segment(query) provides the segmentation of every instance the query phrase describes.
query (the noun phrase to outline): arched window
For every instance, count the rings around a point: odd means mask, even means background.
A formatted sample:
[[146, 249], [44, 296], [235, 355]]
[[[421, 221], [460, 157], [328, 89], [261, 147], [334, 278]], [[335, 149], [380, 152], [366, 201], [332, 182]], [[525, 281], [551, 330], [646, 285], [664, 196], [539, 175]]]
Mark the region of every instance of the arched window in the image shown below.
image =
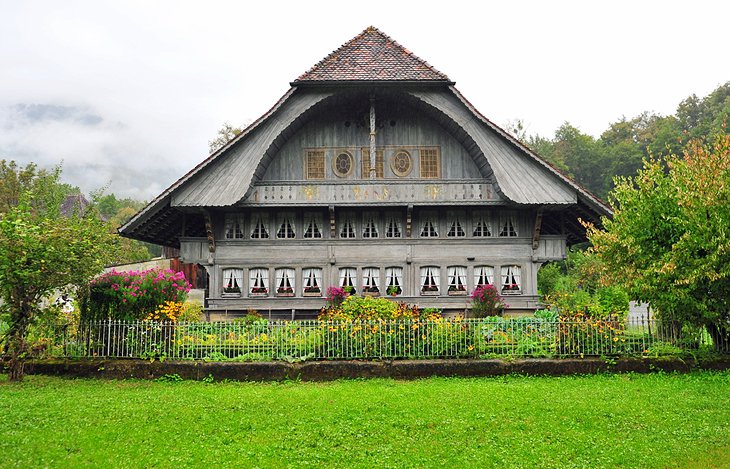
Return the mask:
[[242, 290], [243, 286], [243, 270], [239, 268], [227, 268], [222, 270], [223, 276], [223, 293], [236, 293], [240, 294]]
[[278, 268], [275, 270], [276, 280], [276, 284], [277, 288], [276, 292], [278, 296], [294, 296], [295, 280], [295, 270], [292, 268]]
[[386, 293], [389, 295], [394, 296], [402, 294], [403, 278], [403, 267], [387, 267], [385, 271], [386, 281]]
[[380, 269], [376, 267], [366, 267], [362, 269], [363, 281], [363, 293], [379, 293], [379, 279]]
[[268, 294], [268, 286], [269, 272], [267, 268], [253, 268], [249, 270], [249, 293], [252, 295], [264, 295]]
[[522, 288], [521, 281], [521, 269], [518, 265], [501, 266], [501, 289], [502, 293], [520, 293]]
[[356, 276], [356, 269], [352, 267], [345, 267], [339, 269], [339, 286], [344, 289], [349, 293], [356, 293], [355, 285], [357, 281]]
[[432, 295], [438, 295], [440, 282], [440, 269], [436, 266], [426, 266], [420, 268], [421, 280], [420, 287], [421, 294]]
[[480, 286], [493, 285], [493, 281], [494, 269], [492, 266], [474, 266], [474, 284], [475, 288]]
[[302, 270], [303, 292], [304, 296], [321, 296], [322, 290], [322, 268], [306, 268]]
[[447, 268], [448, 280], [448, 295], [466, 295], [466, 266], [450, 266]]
[[225, 219], [225, 239], [244, 239], [244, 218], [242, 214], [226, 214]]

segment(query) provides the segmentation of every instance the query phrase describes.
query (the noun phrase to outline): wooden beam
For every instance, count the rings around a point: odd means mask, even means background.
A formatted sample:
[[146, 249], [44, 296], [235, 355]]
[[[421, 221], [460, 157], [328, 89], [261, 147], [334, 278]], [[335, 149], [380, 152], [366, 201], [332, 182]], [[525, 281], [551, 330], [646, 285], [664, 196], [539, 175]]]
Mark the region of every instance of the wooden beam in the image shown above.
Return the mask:
[[543, 209], [539, 208], [536, 215], [533, 233], [532, 249], [537, 250], [539, 246], [540, 236], [542, 227]]

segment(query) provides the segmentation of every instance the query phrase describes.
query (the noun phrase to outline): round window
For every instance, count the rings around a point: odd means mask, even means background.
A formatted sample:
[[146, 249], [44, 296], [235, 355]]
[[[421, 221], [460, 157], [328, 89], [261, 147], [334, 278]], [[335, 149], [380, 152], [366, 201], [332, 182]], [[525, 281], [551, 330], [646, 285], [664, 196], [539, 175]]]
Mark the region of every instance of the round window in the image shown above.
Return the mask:
[[404, 177], [408, 176], [411, 172], [412, 168], [412, 162], [410, 154], [404, 150], [400, 150], [392, 157], [391, 162], [391, 167], [393, 171], [396, 175], [400, 177]]
[[350, 174], [353, 168], [353, 156], [346, 152], [340, 152], [336, 157], [333, 163], [333, 168], [336, 175], [340, 177], [344, 177]]

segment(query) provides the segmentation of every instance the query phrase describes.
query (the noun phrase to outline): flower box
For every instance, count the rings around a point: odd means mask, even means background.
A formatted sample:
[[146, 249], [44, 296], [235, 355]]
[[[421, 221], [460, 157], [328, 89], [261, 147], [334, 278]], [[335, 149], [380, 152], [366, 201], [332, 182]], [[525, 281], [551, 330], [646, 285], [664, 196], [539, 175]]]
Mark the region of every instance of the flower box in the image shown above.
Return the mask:
[[224, 291], [221, 295], [222, 298], [240, 298], [241, 296], [240, 290], [239, 292], [228, 292]]
[[306, 291], [306, 289], [303, 293], [303, 296], [306, 297], [321, 297], [322, 295], [320, 291]]
[[449, 287], [448, 294], [450, 296], [466, 296], [467, 293], [465, 289], [460, 289], [453, 287]]
[[456, 290], [454, 291], [449, 291], [448, 294], [450, 296], [466, 296], [467, 292], [462, 290]]
[[280, 292], [282, 293], [277, 292], [276, 296], [279, 297], [294, 297], [294, 293], [292, 292]]
[[421, 290], [421, 295], [432, 296], [437, 296], [439, 295], [439, 291], [437, 287], [422, 287]]

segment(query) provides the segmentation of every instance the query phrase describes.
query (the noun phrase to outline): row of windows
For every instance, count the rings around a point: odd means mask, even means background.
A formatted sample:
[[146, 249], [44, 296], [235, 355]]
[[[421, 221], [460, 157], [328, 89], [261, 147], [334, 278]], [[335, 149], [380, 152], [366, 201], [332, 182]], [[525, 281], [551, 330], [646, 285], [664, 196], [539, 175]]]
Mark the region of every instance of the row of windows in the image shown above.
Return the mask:
[[[270, 283], [268, 268], [248, 268], [247, 282], [244, 281], [244, 268], [223, 268], [223, 294], [240, 294], [247, 291], [250, 296], [293, 296], [298, 292], [296, 270], [287, 266], [274, 269], [274, 283]], [[394, 266], [385, 268], [383, 273], [379, 267], [343, 267], [338, 270], [338, 286], [346, 289], [353, 293], [363, 293], [397, 295], [404, 293], [404, 271], [402, 267]], [[450, 266], [445, 269], [445, 277], [440, 266], [424, 266], [419, 269], [420, 276], [419, 291], [420, 295], [437, 295], [445, 293], [452, 295], [466, 294], [468, 290], [468, 270], [466, 266]], [[299, 280], [302, 286], [301, 292], [302, 296], [321, 296], [325, 293], [323, 281], [323, 269], [315, 267], [301, 269]], [[497, 286], [503, 293], [518, 293], [522, 292], [521, 267], [516, 265], [501, 266]], [[471, 272], [474, 288], [486, 285], [494, 285], [494, 266], [474, 266]]]
[[355, 176], [357, 166], [356, 161], [356, 154], [360, 154], [360, 170], [359, 177], [363, 179], [370, 179], [373, 172], [377, 179], [393, 176], [402, 178], [412, 177], [415, 165], [414, 156], [417, 155], [418, 167], [418, 177], [428, 179], [437, 179], [441, 177], [441, 157], [439, 147], [422, 147], [424, 148], [387, 150], [388, 156], [388, 170], [386, 174], [385, 158], [386, 150], [376, 148], [375, 166], [370, 168], [370, 149], [362, 148], [358, 151], [347, 149], [326, 150], [322, 149], [311, 149], [305, 150], [305, 178], [309, 180], [325, 179], [327, 175], [327, 159], [331, 160], [332, 174], [340, 178], [347, 178]]
[[[511, 212], [492, 213], [480, 210], [468, 215], [462, 211], [448, 211], [445, 217], [437, 211], [424, 211], [419, 215], [415, 235], [424, 238], [433, 238], [444, 237], [451, 238], [478, 237], [518, 237], [518, 227], [515, 214]], [[225, 239], [267, 239], [271, 238], [284, 239], [294, 239], [300, 237], [304, 239], [316, 239], [323, 238], [324, 229], [322, 213], [305, 213], [301, 220], [293, 213], [281, 213], [277, 214], [275, 223], [270, 222], [267, 212], [253, 213], [247, 228], [244, 214], [227, 214], [225, 218]], [[353, 213], [344, 212], [338, 215], [336, 222], [336, 237], [348, 239], [399, 238], [404, 237], [402, 214], [397, 212], [366, 212], [359, 216]]]

